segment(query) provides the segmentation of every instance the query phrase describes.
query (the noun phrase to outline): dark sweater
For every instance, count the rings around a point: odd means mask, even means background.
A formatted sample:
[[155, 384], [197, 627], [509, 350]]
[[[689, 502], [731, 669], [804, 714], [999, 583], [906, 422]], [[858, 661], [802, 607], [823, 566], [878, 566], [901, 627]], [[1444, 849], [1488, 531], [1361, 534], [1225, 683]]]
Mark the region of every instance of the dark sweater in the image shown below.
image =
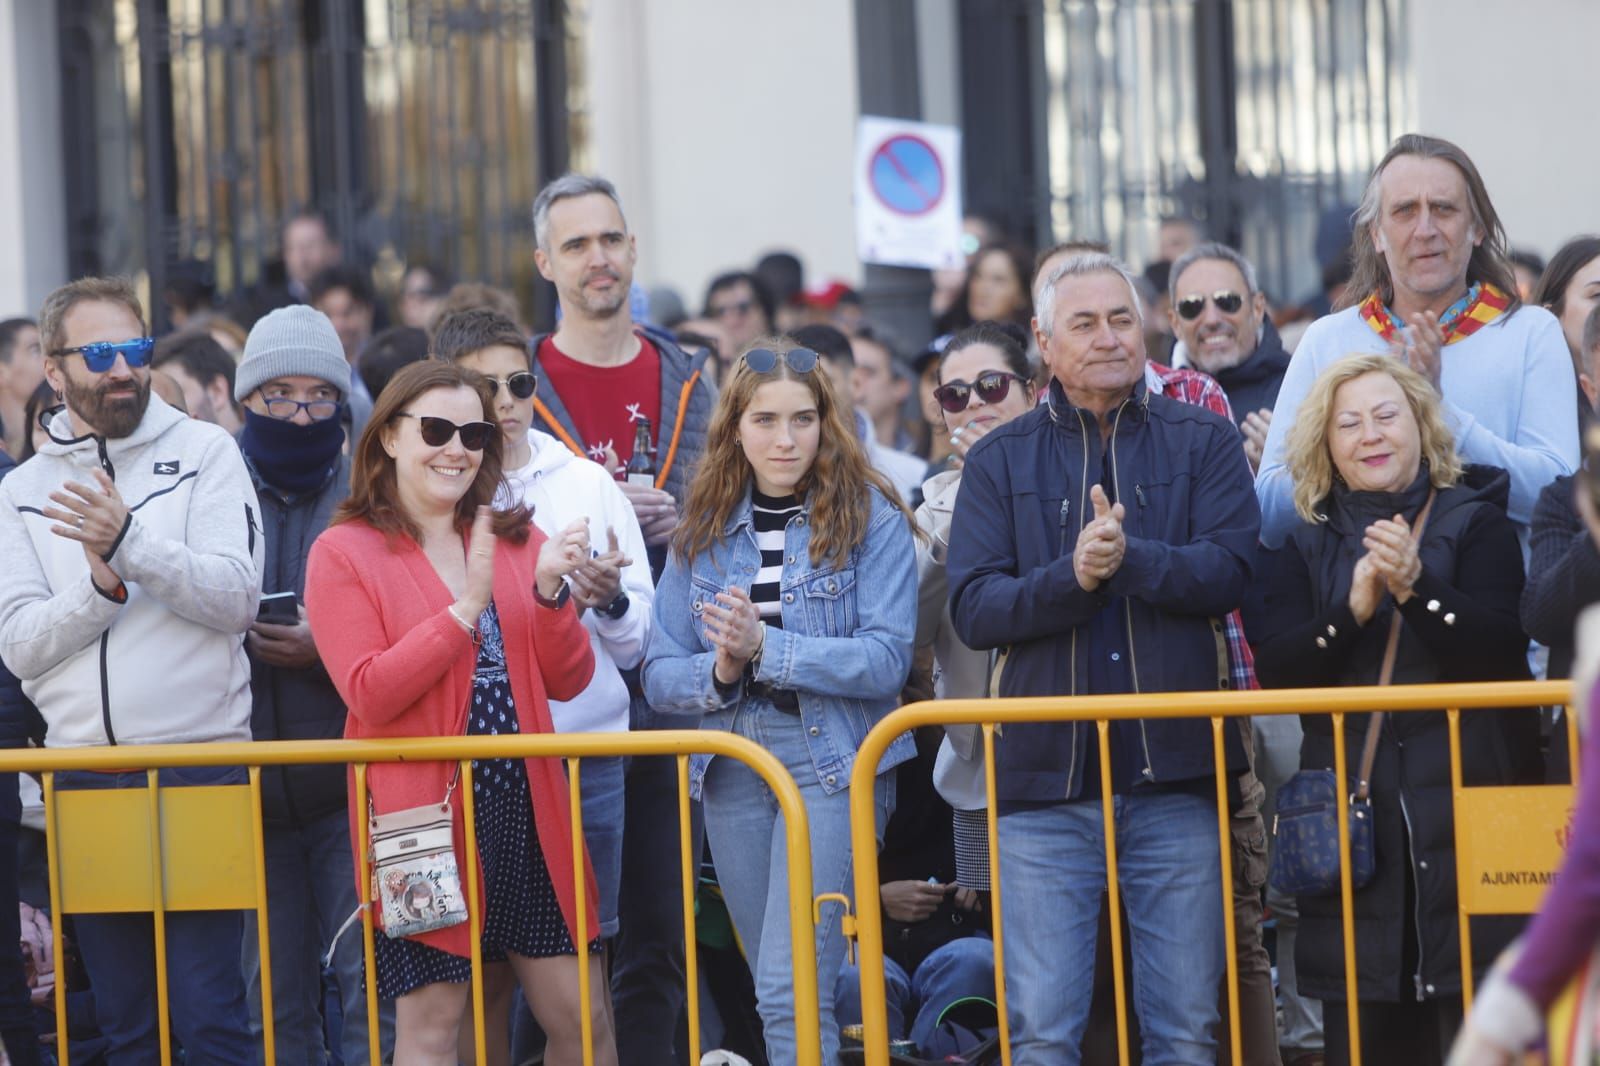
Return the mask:
[[1529, 635], [1550, 648], [1549, 677], [1553, 679], [1570, 677], [1574, 650], [1573, 642], [1577, 616], [1584, 608], [1600, 600], [1600, 555], [1577, 513], [1574, 498], [1574, 476], [1565, 474], [1543, 489], [1537, 501], [1531, 525], [1529, 576], [1520, 601], [1521, 622]]

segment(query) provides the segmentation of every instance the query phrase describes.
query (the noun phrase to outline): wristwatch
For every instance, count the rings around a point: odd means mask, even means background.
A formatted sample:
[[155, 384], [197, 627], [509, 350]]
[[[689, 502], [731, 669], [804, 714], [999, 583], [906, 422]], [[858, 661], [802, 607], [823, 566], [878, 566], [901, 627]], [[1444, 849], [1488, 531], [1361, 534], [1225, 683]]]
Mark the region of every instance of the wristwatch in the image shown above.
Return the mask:
[[533, 593], [536, 602], [541, 606], [551, 609], [560, 609], [571, 599], [571, 588], [567, 582], [563, 581], [560, 590], [554, 599], [548, 599], [540, 593], [537, 583], [534, 584]]
[[618, 595], [610, 604], [598, 609], [598, 613], [611, 620], [620, 620], [629, 609], [630, 601], [625, 591], [619, 591]]

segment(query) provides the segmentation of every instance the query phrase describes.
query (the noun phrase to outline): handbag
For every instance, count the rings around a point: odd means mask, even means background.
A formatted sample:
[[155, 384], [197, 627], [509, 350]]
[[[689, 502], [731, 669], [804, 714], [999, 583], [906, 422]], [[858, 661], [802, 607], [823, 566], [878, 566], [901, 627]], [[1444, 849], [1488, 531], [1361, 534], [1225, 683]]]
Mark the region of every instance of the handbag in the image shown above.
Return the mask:
[[369, 795], [370, 855], [373, 883], [372, 897], [378, 906], [384, 933], [391, 938], [408, 937], [459, 924], [469, 917], [453, 843], [451, 797], [461, 776], [458, 764], [441, 803], [425, 805], [379, 815], [373, 812]]
[[[1273, 827], [1275, 842], [1268, 881], [1282, 893], [1298, 896], [1332, 895], [1340, 892], [1340, 858], [1337, 807], [1347, 801], [1351, 884], [1354, 891], [1365, 887], [1374, 876], [1376, 864], [1373, 813], [1370, 797], [1370, 780], [1385, 712], [1370, 713], [1357, 775], [1355, 792], [1346, 797], [1333, 769], [1300, 770], [1278, 789]], [[1391, 683], [1403, 618], [1397, 608], [1393, 615], [1377, 684], [1384, 687]], [[1437, 493], [1431, 490], [1413, 529], [1413, 539], [1419, 542]]]

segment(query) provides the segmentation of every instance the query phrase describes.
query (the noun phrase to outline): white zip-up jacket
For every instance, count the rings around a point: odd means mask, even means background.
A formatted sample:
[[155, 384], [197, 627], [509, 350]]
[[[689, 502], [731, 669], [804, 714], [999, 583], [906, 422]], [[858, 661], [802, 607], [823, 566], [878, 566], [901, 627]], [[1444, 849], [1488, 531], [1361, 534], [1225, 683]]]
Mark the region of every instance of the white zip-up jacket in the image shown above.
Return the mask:
[[[130, 437], [107, 440], [93, 436], [76, 440], [66, 411], [51, 423], [52, 440], [0, 483], [0, 657], [18, 677], [47, 724], [47, 747], [251, 740], [250, 669], [242, 641], [259, 603], [262, 550], [257, 497], [237, 445], [220, 427], [186, 418], [151, 393], [144, 417]], [[129, 521], [107, 560], [126, 585], [125, 603], [97, 591], [81, 544], [50, 532], [56, 524], [41, 513], [67, 481], [93, 484], [96, 467], [110, 475], [129, 510]]]
[[622, 591], [630, 599], [626, 614], [614, 621], [591, 609], [583, 614], [596, 664], [591, 684], [572, 701], [550, 700], [551, 717], [557, 732], [620, 732], [629, 730], [629, 691], [621, 673], [641, 664], [651, 628], [654, 591], [644, 539], [631, 505], [611, 475], [600, 464], [576, 456], [555, 437], [531, 428], [527, 434], [533, 457], [525, 467], [505, 472], [506, 487], [496, 502], [503, 507], [518, 499], [533, 509], [533, 521], [543, 532], [552, 536], [578, 518], [589, 518], [590, 542], [596, 552], [606, 550], [608, 527], [616, 532], [620, 549], [633, 561], [622, 572]]

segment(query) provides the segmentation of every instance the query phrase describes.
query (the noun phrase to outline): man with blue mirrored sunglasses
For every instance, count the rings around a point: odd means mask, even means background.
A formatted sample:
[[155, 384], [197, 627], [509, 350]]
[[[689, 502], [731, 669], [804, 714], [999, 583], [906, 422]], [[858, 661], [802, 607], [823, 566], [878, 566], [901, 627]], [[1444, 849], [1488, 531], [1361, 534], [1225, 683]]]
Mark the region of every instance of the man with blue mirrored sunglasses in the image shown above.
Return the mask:
[[154, 338], [140, 337], [131, 340], [116, 342], [101, 341], [67, 348], [58, 349], [51, 353], [55, 355], [80, 355], [86, 367], [93, 373], [104, 373], [112, 368], [120, 355], [130, 368], [147, 366], [154, 346]]
[[[0, 485], [0, 555], [8, 571], [0, 586], [0, 655], [44, 720], [46, 748], [251, 740], [250, 670], [243, 639], [254, 617], [260, 593], [263, 538], [256, 494], [236, 443], [216, 425], [192, 420], [150, 395], [150, 344], [138, 295], [124, 279], [84, 278], [55, 290], [38, 317], [47, 379], [66, 407], [47, 417], [48, 440]], [[164, 920], [172, 1031], [191, 1063], [244, 1063], [253, 1059], [239, 959], [244, 926], [241, 911], [170, 912]], [[83, 914], [76, 927], [78, 947], [95, 989], [95, 1012], [111, 1062], [153, 1062], [160, 1058], [154, 923], [148, 913]], [[59, 771], [57, 789], [147, 789], [147, 775], [140, 772]], [[243, 784], [243, 768], [203, 766], [160, 771], [161, 787]], [[142, 759], [132, 754], [118, 766], [137, 767]]]

